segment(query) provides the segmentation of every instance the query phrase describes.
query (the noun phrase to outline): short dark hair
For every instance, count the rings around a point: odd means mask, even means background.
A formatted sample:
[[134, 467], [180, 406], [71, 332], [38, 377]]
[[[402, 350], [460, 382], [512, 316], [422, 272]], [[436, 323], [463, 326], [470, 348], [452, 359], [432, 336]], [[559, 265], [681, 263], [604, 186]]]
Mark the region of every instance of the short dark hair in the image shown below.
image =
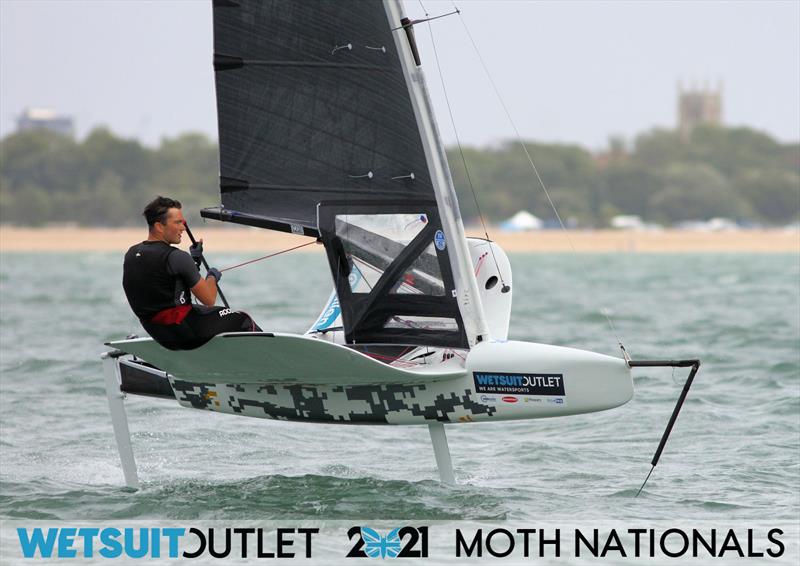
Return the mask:
[[165, 224], [168, 211], [171, 208], [176, 208], [181, 209], [183, 205], [178, 201], [167, 197], [159, 196], [145, 206], [143, 213], [143, 215], [147, 221], [148, 227], [152, 229], [153, 225], [157, 222]]

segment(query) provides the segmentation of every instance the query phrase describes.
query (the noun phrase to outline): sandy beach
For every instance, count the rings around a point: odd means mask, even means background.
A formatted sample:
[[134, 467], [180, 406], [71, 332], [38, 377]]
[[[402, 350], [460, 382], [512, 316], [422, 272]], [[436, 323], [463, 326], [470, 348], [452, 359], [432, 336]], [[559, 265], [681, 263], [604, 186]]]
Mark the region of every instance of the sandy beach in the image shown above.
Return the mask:
[[[506, 233], [490, 229], [489, 235], [509, 252], [656, 252], [727, 252], [800, 253], [800, 232], [784, 230], [757, 230], [721, 232], [674, 231], [618, 231], [608, 230], [563, 232], [558, 230], [515, 233]], [[67, 227], [30, 228], [0, 227], [0, 252], [93, 251], [124, 251], [132, 244], [146, 238], [145, 228], [96, 229]], [[192, 228], [196, 237], [203, 238], [207, 251], [275, 252], [312, 241], [306, 237], [246, 227], [218, 227], [196, 226]], [[296, 253], [322, 251], [322, 246], [311, 245], [300, 249]], [[467, 229], [469, 235], [483, 236], [479, 229]], [[188, 237], [184, 236], [181, 248], [189, 245]]]

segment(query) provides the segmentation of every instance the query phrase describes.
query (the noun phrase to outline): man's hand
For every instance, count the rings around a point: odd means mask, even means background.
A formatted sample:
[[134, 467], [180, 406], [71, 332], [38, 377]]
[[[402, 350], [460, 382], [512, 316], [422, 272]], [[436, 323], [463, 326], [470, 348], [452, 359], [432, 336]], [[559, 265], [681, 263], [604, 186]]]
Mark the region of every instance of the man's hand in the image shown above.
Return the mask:
[[200, 279], [196, 285], [190, 289], [191, 291], [200, 302], [207, 306], [212, 306], [215, 304], [218, 292], [217, 283], [221, 278], [222, 274], [217, 268], [209, 267], [206, 279]]
[[202, 262], [203, 254], [203, 244], [201, 238], [196, 244], [192, 244], [189, 248], [189, 252], [192, 258], [198, 267], [199, 268]]

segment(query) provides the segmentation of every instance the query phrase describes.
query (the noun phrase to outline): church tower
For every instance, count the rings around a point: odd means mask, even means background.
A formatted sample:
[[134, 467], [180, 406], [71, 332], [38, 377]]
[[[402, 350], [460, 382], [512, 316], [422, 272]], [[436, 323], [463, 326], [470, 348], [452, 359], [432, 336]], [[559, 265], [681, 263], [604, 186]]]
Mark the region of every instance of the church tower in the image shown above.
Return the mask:
[[721, 83], [715, 91], [704, 84], [703, 88], [691, 87], [685, 91], [679, 82], [678, 89], [678, 131], [685, 140], [694, 127], [701, 124], [722, 125], [722, 86]]

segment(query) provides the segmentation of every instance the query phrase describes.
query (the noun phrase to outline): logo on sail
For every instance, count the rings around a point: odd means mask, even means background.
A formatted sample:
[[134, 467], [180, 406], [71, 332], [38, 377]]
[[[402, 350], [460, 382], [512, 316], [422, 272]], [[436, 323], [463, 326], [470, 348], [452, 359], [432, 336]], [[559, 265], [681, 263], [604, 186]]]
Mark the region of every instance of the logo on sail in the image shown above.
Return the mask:
[[434, 239], [435, 245], [438, 250], [443, 251], [446, 247], [446, 241], [445, 236], [442, 230], [437, 230], [435, 234]]
[[322, 330], [327, 328], [335, 322], [341, 313], [341, 309], [338, 297], [335, 293], [333, 293], [326, 308], [323, 311], [317, 321], [312, 328], [312, 330]]

